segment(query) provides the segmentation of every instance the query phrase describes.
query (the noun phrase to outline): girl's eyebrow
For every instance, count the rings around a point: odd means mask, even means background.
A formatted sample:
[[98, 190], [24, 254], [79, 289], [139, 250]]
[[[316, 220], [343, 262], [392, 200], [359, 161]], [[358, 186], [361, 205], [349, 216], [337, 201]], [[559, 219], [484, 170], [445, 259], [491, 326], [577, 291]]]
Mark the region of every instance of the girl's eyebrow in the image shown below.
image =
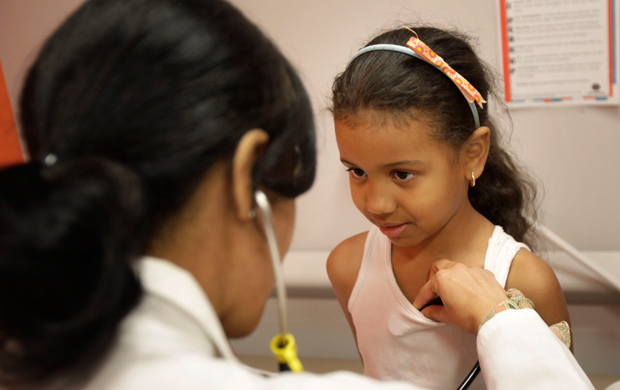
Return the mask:
[[[401, 165], [417, 165], [422, 164], [422, 161], [418, 160], [403, 160], [405, 161], [401, 161], [390, 163], [383, 165], [384, 168], [386, 168]], [[339, 160], [343, 163], [354, 166], [358, 166], [357, 165], [346, 160], [343, 159]]]
[[354, 164], [346, 160], [342, 159], [339, 160], [343, 163], [345, 163], [349, 165], [356, 166], [356, 164]]
[[383, 165], [383, 167], [388, 168], [386, 167], [391, 167], [399, 165], [415, 165], [422, 164], [422, 161], [418, 160], [403, 160], [405, 161], [401, 161], [390, 163]]

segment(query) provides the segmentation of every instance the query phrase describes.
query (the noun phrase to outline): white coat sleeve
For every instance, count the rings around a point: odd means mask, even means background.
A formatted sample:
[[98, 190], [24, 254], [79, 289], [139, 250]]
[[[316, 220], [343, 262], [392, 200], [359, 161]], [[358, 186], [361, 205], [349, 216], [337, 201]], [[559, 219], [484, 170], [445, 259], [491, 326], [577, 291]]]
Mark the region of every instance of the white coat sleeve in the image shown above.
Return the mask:
[[[594, 388], [568, 348], [558, 339], [534, 310], [524, 309], [522, 310], [507, 310], [498, 314], [484, 325], [478, 336], [477, 345], [481, 368], [489, 390], [501, 390], [566, 389], [577, 390]], [[398, 383], [379, 382], [350, 373], [339, 372], [326, 375], [298, 374], [286, 374], [267, 379], [262, 378], [251, 385], [251, 389], [272, 390], [303, 389], [319, 389], [394, 390], [415, 390], [420, 388], [402, 382]]]
[[[189, 390], [218, 390], [223, 389], [246, 390], [349, 390], [423, 390], [411, 384], [402, 382], [381, 382], [348, 372], [337, 372], [325, 375], [287, 373], [270, 377], [263, 377], [237, 363], [215, 358], [205, 358], [201, 353], [189, 353], [178, 356], [169, 356], [163, 359], [142, 359], [127, 365], [88, 387], [87, 390], [168, 390], [172, 389]], [[557, 338], [533, 310], [508, 310], [497, 315], [483, 326], [478, 337], [478, 351], [483, 374], [489, 390], [572, 389], [594, 389], [570, 352]]]
[[[568, 348], [558, 339], [534, 310], [524, 309], [522, 310], [507, 310], [498, 314], [484, 325], [478, 336], [477, 347], [483, 375], [489, 390], [514, 390], [551, 389], [557, 390], [566, 389], [577, 390], [594, 388]], [[301, 374], [286, 374], [267, 379], [262, 378], [253, 384], [251, 389], [272, 390], [303, 389], [319, 389], [394, 390], [420, 390], [412, 384], [380, 382], [349, 373], [341, 373], [323, 375]]]
[[485, 324], [479, 332], [477, 340], [477, 347], [481, 367], [488, 389], [499, 389], [503, 390], [516, 389], [595, 389], [568, 348], [558, 339], [534, 310], [528, 309], [521, 310], [507, 310], [498, 314]]

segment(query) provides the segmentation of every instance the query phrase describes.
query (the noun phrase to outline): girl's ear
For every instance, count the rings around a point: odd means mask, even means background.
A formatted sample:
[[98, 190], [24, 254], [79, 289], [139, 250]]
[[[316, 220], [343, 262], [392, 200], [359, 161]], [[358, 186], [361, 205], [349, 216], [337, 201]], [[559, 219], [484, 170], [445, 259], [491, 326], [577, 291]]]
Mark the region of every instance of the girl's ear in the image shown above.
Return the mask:
[[490, 140], [491, 132], [490, 128], [483, 126], [474, 131], [467, 142], [466, 142], [464, 151], [465, 165], [466, 172], [464, 172], [465, 176], [468, 181], [472, 181], [472, 172], [476, 179], [482, 175], [488, 156], [490, 148]]
[[252, 177], [252, 173], [257, 161], [264, 151], [268, 144], [269, 140], [269, 136], [263, 129], [253, 129], [244, 134], [238, 144], [233, 158], [232, 171], [232, 191], [237, 217], [242, 221], [248, 220], [253, 218], [251, 214], [254, 206], [254, 199]]

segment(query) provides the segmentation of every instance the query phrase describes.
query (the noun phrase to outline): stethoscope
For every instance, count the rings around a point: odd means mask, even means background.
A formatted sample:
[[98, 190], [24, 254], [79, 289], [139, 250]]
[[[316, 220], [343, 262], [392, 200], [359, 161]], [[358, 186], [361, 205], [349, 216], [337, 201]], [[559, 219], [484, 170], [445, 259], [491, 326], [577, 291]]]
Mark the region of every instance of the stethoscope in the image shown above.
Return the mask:
[[[259, 211], [268, 245], [274, 273], [280, 323], [280, 333], [273, 338], [270, 345], [271, 350], [279, 364], [279, 368], [280, 372], [288, 371], [303, 372], [303, 367], [297, 356], [297, 349], [294, 337], [289, 333], [287, 328], [286, 291], [282, 273], [281, 258], [273, 224], [271, 208], [266, 195], [260, 190], [255, 191], [255, 200]], [[480, 371], [479, 361], [477, 362], [471, 371], [456, 390], [465, 390], [472, 384]], [[437, 300], [428, 304], [438, 304], [441, 300]]]
[[273, 225], [271, 208], [266, 195], [258, 189], [255, 193], [255, 200], [263, 223], [264, 231], [267, 241], [273, 268], [278, 304], [278, 308], [280, 323], [280, 333], [273, 338], [270, 345], [271, 350], [279, 364], [279, 368], [280, 372], [288, 371], [303, 372], [303, 367], [297, 356], [297, 349], [294, 337], [288, 332], [287, 323], [286, 296], [286, 291], [282, 273], [281, 258]]
[[[476, 378], [480, 371], [479, 361], [477, 361], [474, 366], [470, 372], [456, 390], [465, 390], [469, 388]], [[444, 305], [440, 298], [438, 298], [430, 302], [420, 309], [421, 310], [428, 306], [433, 305]]]

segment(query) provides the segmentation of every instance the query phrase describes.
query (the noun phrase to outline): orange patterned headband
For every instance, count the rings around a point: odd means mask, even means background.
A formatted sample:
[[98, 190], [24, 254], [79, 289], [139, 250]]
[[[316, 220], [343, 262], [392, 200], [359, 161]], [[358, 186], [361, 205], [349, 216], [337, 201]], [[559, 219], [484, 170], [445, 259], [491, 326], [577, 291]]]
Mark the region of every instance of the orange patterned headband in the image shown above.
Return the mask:
[[368, 46], [363, 48], [353, 55], [353, 57], [349, 60], [349, 64], [359, 56], [368, 52], [375, 51], [393, 51], [408, 55], [420, 59], [433, 65], [453, 81], [467, 100], [474, 117], [476, 128], [480, 127], [479, 115], [474, 103], [475, 102], [482, 108], [486, 101], [476, 89], [462, 76], [452, 68], [439, 56], [423, 42], [419, 39], [414, 31], [410, 30], [417, 36], [411, 37], [407, 43], [407, 47], [389, 44], [380, 44]]

